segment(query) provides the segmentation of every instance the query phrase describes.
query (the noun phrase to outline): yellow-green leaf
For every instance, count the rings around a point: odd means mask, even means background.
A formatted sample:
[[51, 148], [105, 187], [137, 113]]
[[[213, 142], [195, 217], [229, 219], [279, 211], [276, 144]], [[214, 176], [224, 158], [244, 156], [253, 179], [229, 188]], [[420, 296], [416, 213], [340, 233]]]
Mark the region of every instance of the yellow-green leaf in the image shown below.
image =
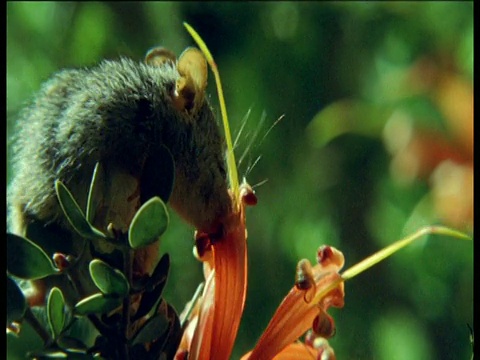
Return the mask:
[[90, 223], [94, 221], [94, 212], [98, 205], [98, 201], [100, 197], [99, 190], [99, 184], [104, 178], [104, 172], [103, 168], [100, 163], [97, 162], [94, 169], [90, 185], [87, 202], [86, 217], [87, 221]]
[[6, 298], [7, 312], [6, 310], [7, 317], [6, 321], [7, 325], [15, 321], [20, 321], [23, 317], [25, 313], [27, 305], [25, 298], [21, 290], [17, 284], [14, 280], [7, 276]]
[[123, 273], [116, 269], [115, 269], [103, 261], [98, 259], [95, 259], [90, 262], [89, 267], [90, 274], [93, 281], [100, 291], [105, 294], [123, 297], [127, 295], [129, 291], [129, 285], [127, 280]]
[[164, 202], [158, 197], [154, 197], [149, 200], [138, 210], [133, 219], [129, 229], [129, 240], [130, 246], [134, 249], [144, 247], [158, 240], [159, 237], [166, 231], [169, 221], [169, 216]]
[[101, 293], [97, 293], [83, 299], [76, 304], [74, 308], [75, 315], [84, 315], [98, 313], [107, 313], [111, 311], [120, 306], [122, 301], [121, 298], [105, 296], [105, 295]]
[[55, 183], [55, 187], [58, 199], [61, 206], [67, 218], [70, 223], [79, 234], [84, 237], [90, 239], [104, 239], [106, 236], [100, 231], [92, 226], [87, 220], [85, 216], [73, 196], [70, 192], [62, 182], [57, 180]]
[[50, 290], [47, 302], [47, 313], [48, 323], [52, 332], [54, 339], [57, 339], [63, 329], [65, 322], [65, 303], [64, 298], [62, 292], [59, 288], [55, 287]]
[[163, 314], [157, 314], [149, 319], [139, 331], [136, 335], [132, 340], [132, 346], [136, 344], [143, 344], [151, 342], [157, 339], [163, 335], [168, 328], [170, 322]]
[[29, 240], [15, 234], [7, 233], [7, 272], [14, 276], [22, 279], [31, 280], [39, 279], [56, 273], [59, 271], [54, 267], [53, 263], [46, 253], [36, 244]]

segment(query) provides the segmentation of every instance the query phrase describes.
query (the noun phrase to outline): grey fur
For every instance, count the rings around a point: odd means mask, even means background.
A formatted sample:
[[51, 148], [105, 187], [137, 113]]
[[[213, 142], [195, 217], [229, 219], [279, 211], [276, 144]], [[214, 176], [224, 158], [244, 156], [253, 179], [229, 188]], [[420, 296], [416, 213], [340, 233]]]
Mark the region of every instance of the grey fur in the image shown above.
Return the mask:
[[69, 70], [60, 71], [44, 84], [32, 103], [22, 111], [17, 122], [18, 130], [14, 146], [13, 167], [14, 175], [8, 191], [10, 226], [13, 232], [22, 233], [30, 219], [63, 223], [63, 216], [56, 198], [54, 187], [55, 180], [62, 180], [83, 206], [95, 163], [99, 161], [112, 167], [117, 167], [137, 177], [141, 175], [143, 163], [146, 157], [154, 155], [156, 149], [161, 143], [170, 150], [175, 162], [175, 182], [170, 204], [184, 218], [198, 229], [212, 232], [230, 208], [226, 179], [223, 142], [218, 126], [211, 109], [206, 100], [195, 115], [177, 110], [172, 104], [172, 95], [179, 75], [173, 63], [167, 62], [161, 66], [153, 66], [126, 59], [115, 61], [104, 61], [92, 69]]

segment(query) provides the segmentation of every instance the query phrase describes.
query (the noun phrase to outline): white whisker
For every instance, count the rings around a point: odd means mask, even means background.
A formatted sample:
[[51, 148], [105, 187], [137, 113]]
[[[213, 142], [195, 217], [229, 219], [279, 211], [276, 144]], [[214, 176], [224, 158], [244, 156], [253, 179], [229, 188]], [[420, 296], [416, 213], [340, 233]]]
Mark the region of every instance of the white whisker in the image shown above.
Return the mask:
[[255, 160], [253, 163], [254, 164], [249, 164], [249, 165], [246, 170], [245, 173], [245, 177], [247, 177], [259, 161], [261, 159], [261, 155], [259, 155]]
[[247, 112], [241, 121], [241, 125], [236, 137], [234, 141], [234, 148], [237, 147], [238, 143], [238, 142], [246, 124], [251, 112], [251, 108], [249, 108]]
[[264, 141], [267, 136], [272, 130], [285, 116], [285, 114], [283, 114], [273, 123], [267, 131], [262, 138], [259, 143], [259, 145]]
[[265, 179], [259, 182], [254, 185], [251, 186], [252, 190], [253, 189], [257, 187], [261, 186], [268, 182], [268, 179]]
[[263, 112], [256, 130], [255, 131], [253, 135], [239, 160], [239, 165], [243, 161], [246, 155], [247, 155], [255, 141], [259, 133], [262, 126], [266, 119], [266, 115], [265, 111]]

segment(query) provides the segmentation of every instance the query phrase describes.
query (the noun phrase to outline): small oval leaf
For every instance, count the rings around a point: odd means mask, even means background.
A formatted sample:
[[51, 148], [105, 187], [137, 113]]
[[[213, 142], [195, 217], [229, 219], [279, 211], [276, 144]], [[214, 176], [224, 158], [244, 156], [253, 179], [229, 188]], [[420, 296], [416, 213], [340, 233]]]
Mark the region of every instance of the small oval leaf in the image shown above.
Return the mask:
[[57, 349], [47, 349], [47, 350], [30, 353], [28, 354], [28, 358], [39, 359], [37, 360], [49, 359], [53, 359], [68, 358], [68, 356], [66, 352], [61, 351]]
[[102, 232], [95, 228], [88, 222], [78, 204], [71, 193], [61, 181], [57, 180], [55, 183], [55, 187], [58, 199], [64, 213], [70, 223], [77, 232], [82, 236], [89, 239], [105, 239], [106, 237]]
[[7, 271], [12, 275], [19, 278], [27, 280], [33, 280], [42, 278], [59, 272], [54, 266], [53, 263], [46, 253], [36, 244], [29, 240], [15, 234], [7, 233]]
[[161, 283], [165, 283], [168, 277], [170, 265], [170, 257], [168, 253], [167, 253], [162, 256], [154, 270], [150, 279], [150, 280], [146, 286], [146, 290], [148, 291], [152, 290], [157, 287]]
[[101, 293], [97, 293], [83, 299], [76, 304], [74, 308], [75, 315], [84, 315], [98, 313], [107, 313], [111, 311], [120, 306], [122, 302], [121, 298], [113, 297], [108, 297]]
[[88, 349], [88, 348], [81, 340], [74, 337], [68, 336], [61, 336], [57, 341], [58, 346], [64, 350], [73, 353], [87, 353]]
[[136, 313], [132, 318], [132, 321], [137, 320], [150, 312], [155, 308], [161, 298], [162, 293], [167, 281], [170, 263], [169, 254], [164, 254], [157, 265], [151, 277], [149, 277], [147, 281], [142, 284], [142, 297]]
[[157, 339], [163, 335], [168, 329], [170, 322], [166, 317], [161, 314], [157, 314], [149, 319], [138, 332], [132, 340], [131, 345], [133, 346], [136, 344], [143, 344], [151, 342]]
[[101, 164], [97, 162], [94, 169], [88, 195], [86, 213], [86, 217], [87, 221], [91, 223], [94, 221], [95, 209], [97, 209], [98, 203], [101, 198], [101, 194], [100, 192], [99, 185], [104, 179], [104, 170]]
[[134, 250], [148, 245], [158, 240], [159, 237], [166, 231], [169, 221], [169, 216], [164, 202], [158, 197], [154, 197], [147, 201], [136, 213], [131, 223], [129, 230], [129, 241], [130, 245]]
[[127, 295], [129, 291], [129, 285], [127, 280], [123, 273], [116, 269], [115, 269], [103, 261], [98, 259], [95, 259], [90, 262], [89, 267], [90, 274], [93, 281], [102, 293], [109, 295], [114, 295], [123, 297]]
[[147, 276], [138, 280], [134, 280], [132, 287], [135, 291], [151, 291], [161, 283], [165, 283], [168, 277], [170, 264], [169, 254], [165, 253], [161, 258], [157, 264], [151, 276]]
[[165, 354], [167, 359], [174, 358], [181, 340], [183, 331], [179, 320], [178, 316], [172, 306], [162, 301], [164, 311], [162, 311], [163, 315], [169, 322], [168, 331], [167, 331], [153, 343], [150, 349], [149, 354], [155, 355], [161, 352]]
[[59, 288], [55, 287], [50, 290], [47, 302], [47, 315], [48, 323], [52, 332], [54, 340], [58, 338], [62, 331], [65, 323], [65, 301], [62, 292]]
[[27, 306], [25, 298], [22, 291], [14, 280], [7, 276], [6, 298], [7, 308], [6, 312], [7, 316], [6, 322], [7, 326], [11, 323], [15, 321], [20, 321], [23, 317], [25, 313]]
[[164, 280], [157, 284], [158, 285], [150, 290], [145, 290], [142, 294], [141, 300], [137, 311], [133, 317], [132, 316], [132, 321], [139, 319], [147, 314], [157, 307], [158, 304], [161, 300], [161, 296], [166, 283], [166, 277]]

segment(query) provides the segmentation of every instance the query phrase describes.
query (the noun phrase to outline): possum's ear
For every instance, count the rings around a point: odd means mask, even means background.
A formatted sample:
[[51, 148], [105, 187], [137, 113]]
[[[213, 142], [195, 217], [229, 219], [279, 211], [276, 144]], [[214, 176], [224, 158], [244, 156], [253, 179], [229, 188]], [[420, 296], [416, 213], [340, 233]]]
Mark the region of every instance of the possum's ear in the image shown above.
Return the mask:
[[145, 57], [145, 63], [149, 65], [156, 66], [160, 66], [164, 64], [165, 62], [169, 61], [173, 63], [177, 62], [176, 61], [176, 57], [174, 53], [167, 49], [162, 47], [157, 47], [150, 49], [147, 53]]
[[184, 110], [191, 114], [195, 114], [200, 109], [203, 104], [207, 82], [208, 69], [206, 59], [200, 50], [196, 48], [190, 47], [185, 50], [181, 55], [177, 63], [177, 69], [181, 77], [177, 81], [176, 86], [176, 90], [174, 98], [174, 103], [176, 108], [181, 111]]

